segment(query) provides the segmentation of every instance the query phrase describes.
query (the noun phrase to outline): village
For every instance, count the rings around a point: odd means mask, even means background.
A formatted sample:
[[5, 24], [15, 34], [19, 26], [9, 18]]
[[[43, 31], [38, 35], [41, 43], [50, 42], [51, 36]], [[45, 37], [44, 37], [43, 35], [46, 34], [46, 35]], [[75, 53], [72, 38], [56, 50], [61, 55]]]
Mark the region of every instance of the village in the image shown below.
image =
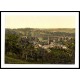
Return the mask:
[[[42, 40], [44, 41], [39, 40], [39, 38], [33, 37], [29, 37], [29, 42], [32, 43], [35, 48], [39, 48], [40, 47], [47, 50], [47, 49], [52, 48], [57, 48], [68, 49], [67, 46], [66, 46], [59, 42], [63, 41], [62, 42], [64, 41], [65, 42], [68, 40], [72, 39], [74, 37], [67, 37], [69, 36], [65, 37], [61, 37], [57, 36], [51, 37], [48, 36], [47, 40]], [[27, 39], [28, 41], [28, 37], [26, 36], [22, 36], [22, 38], [24, 41], [25, 43]]]

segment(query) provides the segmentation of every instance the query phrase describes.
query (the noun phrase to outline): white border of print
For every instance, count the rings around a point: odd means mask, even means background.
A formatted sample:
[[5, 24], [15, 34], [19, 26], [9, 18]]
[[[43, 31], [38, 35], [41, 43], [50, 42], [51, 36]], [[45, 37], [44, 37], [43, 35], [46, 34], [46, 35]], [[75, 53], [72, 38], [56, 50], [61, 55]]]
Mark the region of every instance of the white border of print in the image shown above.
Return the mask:
[[[1, 68], [79, 68], [79, 12], [1, 12]], [[5, 57], [5, 16], [8, 15], [49, 15], [50, 16], [55, 15], [55, 16], [59, 15], [63, 15], [68, 16], [66, 15], [71, 16], [75, 16], [75, 64], [5, 64], [5, 60], [4, 55]]]

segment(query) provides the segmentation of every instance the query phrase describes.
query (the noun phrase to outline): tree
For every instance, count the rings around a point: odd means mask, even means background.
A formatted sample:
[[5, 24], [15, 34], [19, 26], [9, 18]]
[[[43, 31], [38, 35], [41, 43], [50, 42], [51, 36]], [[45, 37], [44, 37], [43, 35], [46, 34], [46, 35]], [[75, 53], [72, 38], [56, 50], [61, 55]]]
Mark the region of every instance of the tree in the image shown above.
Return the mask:
[[20, 54], [21, 52], [21, 46], [19, 44], [19, 35], [14, 31], [6, 31], [5, 37], [6, 35], [5, 40], [5, 53], [7, 53], [8, 55], [9, 52], [17, 54]]

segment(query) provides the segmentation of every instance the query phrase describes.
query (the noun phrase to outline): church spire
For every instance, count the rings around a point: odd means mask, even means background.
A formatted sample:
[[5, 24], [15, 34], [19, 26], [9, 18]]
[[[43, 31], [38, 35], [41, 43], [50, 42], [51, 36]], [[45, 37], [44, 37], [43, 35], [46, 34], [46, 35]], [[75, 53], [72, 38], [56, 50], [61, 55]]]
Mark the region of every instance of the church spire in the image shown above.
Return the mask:
[[50, 42], [49, 41], [49, 35], [48, 38], [48, 46]]

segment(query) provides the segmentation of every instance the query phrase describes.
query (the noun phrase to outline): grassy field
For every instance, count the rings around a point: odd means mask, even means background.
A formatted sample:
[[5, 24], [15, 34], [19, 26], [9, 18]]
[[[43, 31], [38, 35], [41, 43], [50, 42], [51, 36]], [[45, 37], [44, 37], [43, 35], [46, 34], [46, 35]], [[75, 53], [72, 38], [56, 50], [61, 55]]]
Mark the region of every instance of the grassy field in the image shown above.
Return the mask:
[[[38, 62], [32, 61], [28, 61], [20, 59], [17, 59], [13, 57], [7, 56], [5, 56], [5, 64], [43, 64], [42, 61], [36, 61]], [[45, 61], [44, 63], [46, 63]]]
[[19, 59], [17, 59], [7, 56], [5, 56], [5, 63], [8, 64], [29, 64], [29, 62]]

